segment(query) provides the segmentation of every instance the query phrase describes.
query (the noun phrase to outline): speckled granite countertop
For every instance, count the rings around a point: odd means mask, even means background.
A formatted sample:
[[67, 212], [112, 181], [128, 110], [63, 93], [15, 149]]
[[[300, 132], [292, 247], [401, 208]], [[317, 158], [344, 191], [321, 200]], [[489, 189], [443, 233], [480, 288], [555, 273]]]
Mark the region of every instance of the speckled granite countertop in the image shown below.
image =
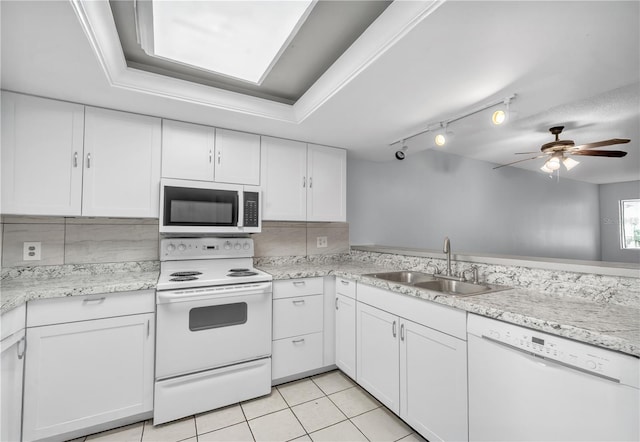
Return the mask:
[[[611, 303], [595, 302], [577, 297], [541, 293], [535, 290], [513, 289], [489, 294], [458, 298], [363, 276], [370, 273], [400, 269], [347, 259], [280, 261], [258, 263], [257, 267], [272, 274], [275, 280], [336, 275], [405, 295], [417, 297], [474, 313], [640, 357], [640, 308]], [[139, 262], [135, 263], [55, 266], [3, 271], [1, 285], [1, 314], [27, 301], [36, 299], [138, 290], [155, 289], [159, 273], [159, 262]]]
[[8, 311], [30, 300], [48, 298], [151, 289], [155, 289], [159, 274], [159, 263], [151, 261], [110, 264], [100, 264], [49, 266], [3, 270], [0, 286], [1, 313]]
[[263, 264], [259, 268], [272, 274], [275, 280], [332, 275], [343, 277], [366, 284], [390, 290], [399, 294], [412, 296], [461, 309], [469, 312], [542, 331], [640, 357], [640, 309], [611, 303], [599, 303], [575, 297], [541, 293], [533, 290], [521, 289], [513, 289], [487, 294], [460, 298], [368, 277], [363, 275], [377, 272], [399, 270], [357, 261], [345, 260], [335, 262]]

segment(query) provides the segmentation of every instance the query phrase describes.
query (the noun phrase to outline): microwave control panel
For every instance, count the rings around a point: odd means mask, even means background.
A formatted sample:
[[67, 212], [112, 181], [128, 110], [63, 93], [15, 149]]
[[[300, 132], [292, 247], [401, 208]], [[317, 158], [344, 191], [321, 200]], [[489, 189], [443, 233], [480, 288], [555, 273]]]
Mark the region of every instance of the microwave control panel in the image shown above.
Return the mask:
[[244, 192], [244, 212], [243, 227], [259, 227], [259, 192]]

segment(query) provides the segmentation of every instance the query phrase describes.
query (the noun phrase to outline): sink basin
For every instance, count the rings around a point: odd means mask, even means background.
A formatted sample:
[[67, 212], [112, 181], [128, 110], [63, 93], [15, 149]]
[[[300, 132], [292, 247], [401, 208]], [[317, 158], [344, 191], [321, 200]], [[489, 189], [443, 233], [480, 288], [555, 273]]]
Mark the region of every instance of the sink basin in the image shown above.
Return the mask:
[[409, 271], [394, 271], [396, 272], [375, 273], [362, 275], [366, 276], [407, 285], [415, 285], [421, 282], [427, 282], [432, 281], [437, 282], [433, 275], [428, 274], [419, 272]]
[[460, 296], [469, 296], [509, 289], [509, 287], [490, 285], [475, 284], [461, 281], [454, 280], [436, 279], [437, 280], [419, 282], [412, 285], [416, 287], [440, 292], [451, 295]]

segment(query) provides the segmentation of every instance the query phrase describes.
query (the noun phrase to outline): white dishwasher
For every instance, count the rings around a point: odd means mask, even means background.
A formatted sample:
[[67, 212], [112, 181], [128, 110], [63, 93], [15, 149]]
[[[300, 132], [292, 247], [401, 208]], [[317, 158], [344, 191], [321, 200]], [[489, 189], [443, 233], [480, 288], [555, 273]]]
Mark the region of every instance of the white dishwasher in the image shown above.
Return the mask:
[[638, 358], [476, 315], [468, 315], [469, 441], [638, 441], [640, 437], [640, 362]]

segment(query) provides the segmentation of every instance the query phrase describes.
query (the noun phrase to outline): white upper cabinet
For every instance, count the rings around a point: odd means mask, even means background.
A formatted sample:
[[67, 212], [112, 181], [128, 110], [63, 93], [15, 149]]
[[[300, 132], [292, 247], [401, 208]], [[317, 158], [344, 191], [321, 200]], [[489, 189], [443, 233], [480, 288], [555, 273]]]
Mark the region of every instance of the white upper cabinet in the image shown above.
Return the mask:
[[178, 179], [187, 179], [205, 181], [214, 181], [214, 167], [213, 160], [215, 145], [215, 129], [211, 127], [169, 120], [163, 120], [162, 127], [162, 177]]
[[84, 177], [82, 214], [86, 216], [144, 217], [158, 217], [161, 144], [161, 120], [157, 118], [103, 109], [87, 107], [85, 119]]
[[216, 129], [215, 134], [215, 168], [214, 179], [216, 182], [254, 185], [260, 185], [260, 135], [232, 131], [224, 129]]
[[308, 182], [307, 221], [327, 221], [342, 222], [346, 221], [346, 150], [334, 148], [308, 144]]
[[263, 220], [346, 222], [346, 150], [274, 138], [262, 137], [262, 182], [264, 191], [263, 204]]
[[262, 182], [264, 190], [263, 197], [263, 219], [273, 220], [306, 221], [306, 212], [307, 190], [306, 186], [307, 160], [307, 145], [301, 142], [268, 137], [262, 137]]
[[76, 216], [81, 214], [84, 106], [75, 104], [10, 93], [2, 92], [2, 213], [9, 214]]

